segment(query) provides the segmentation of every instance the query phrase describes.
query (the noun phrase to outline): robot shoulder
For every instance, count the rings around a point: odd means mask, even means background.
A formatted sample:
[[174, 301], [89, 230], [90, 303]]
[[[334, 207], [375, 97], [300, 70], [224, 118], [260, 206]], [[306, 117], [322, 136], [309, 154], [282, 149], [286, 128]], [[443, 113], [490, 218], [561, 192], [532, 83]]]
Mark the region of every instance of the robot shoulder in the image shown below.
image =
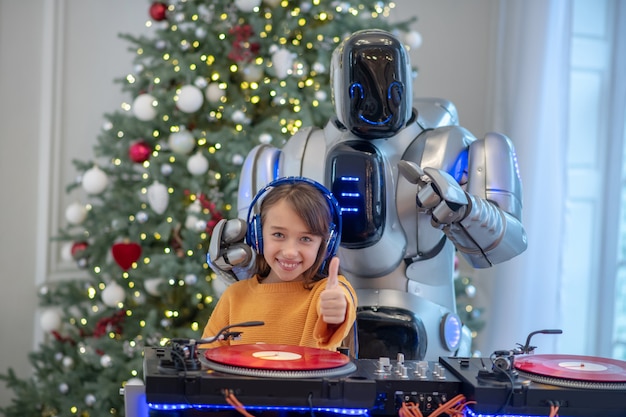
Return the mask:
[[467, 191], [471, 194], [481, 196], [495, 203], [503, 210], [520, 220], [522, 209], [522, 187], [516, 153], [512, 141], [504, 135], [499, 133], [487, 133], [484, 138], [476, 140], [470, 145], [468, 157], [469, 164], [468, 169], [468, 186]]
[[414, 108], [417, 110], [417, 123], [424, 129], [430, 129], [445, 126], [458, 125], [458, 115], [457, 110], [454, 104], [448, 100], [437, 98], [416, 98], [413, 103]]

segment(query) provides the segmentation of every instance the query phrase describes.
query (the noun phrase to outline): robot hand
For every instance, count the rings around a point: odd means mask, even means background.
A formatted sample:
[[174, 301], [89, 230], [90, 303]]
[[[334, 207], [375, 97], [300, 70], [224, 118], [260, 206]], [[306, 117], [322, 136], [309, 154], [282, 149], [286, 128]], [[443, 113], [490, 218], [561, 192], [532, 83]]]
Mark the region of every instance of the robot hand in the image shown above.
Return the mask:
[[237, 272], [241, 273], [248, 270], [254, 264], [255, 254], [251, 247], [244, 242], [247, 228], [247, 223], [240, 219], [232, 219], [230, 220], [222, 219], [216, 225], [211, 236], [207, 258], [208, 263], [217, 275], [231, 282], [239, 280]]
[[460, 221], [465, 217], [469, 201], [466, 194], [458, 183], [454, 178], [444, 171], [428, 167], [423, 169], [413, 162], [409, 161], [400, 161], [398, 164], [399, 172], [410, 182], [418, 185], [418, 190], [416, 200], [418, 206], [431, 214], [432, 218], [432, 223], [434, 227], [441, 228], [448, 224]]

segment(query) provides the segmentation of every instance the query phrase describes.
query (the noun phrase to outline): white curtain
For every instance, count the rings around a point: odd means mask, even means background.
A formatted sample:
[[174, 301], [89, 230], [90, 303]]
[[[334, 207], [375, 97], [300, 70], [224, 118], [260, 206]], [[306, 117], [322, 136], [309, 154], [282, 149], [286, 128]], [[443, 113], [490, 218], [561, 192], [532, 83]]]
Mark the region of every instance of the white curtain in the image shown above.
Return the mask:
[[[487, 325], [478, 342], [484, 357], [499, 349], [511, 349], [518, 343], [524, 343], [529, 332], [542, 329], [559, 328], [561, 313], [560, 309], [559, 290], [561, 283], [561, 246], [564, 228], [565, 170], [569, 76], [569, 55], [571, 2], [567, 0], [501, 0], [498, 26], [494, 94], [494, 129], [509, 136], [515, 144], [523, 186], [523, 220], [528, 236], [528, 250], [515, 259], [482, 272], [487, 296]], [[532, 345], [541, 347], [540, 353], [556, 353], [557, 336], [536, 335], [532, 340]]]

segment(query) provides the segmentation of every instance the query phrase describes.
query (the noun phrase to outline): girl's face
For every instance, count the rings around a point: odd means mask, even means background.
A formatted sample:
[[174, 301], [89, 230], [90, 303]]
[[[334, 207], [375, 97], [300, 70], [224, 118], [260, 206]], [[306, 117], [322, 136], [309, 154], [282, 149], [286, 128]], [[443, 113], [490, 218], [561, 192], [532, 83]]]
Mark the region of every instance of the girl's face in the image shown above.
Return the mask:
[[315, 262], [323, 237], [311, 233], [301, 218], [287, 202], [283, 200], [267, 209], [262, 223], [263, 243], [263, 255], [271, 270], [264, 282], [269, 283], [297, 281], [302, 281], [304, 272], [308, 270]]

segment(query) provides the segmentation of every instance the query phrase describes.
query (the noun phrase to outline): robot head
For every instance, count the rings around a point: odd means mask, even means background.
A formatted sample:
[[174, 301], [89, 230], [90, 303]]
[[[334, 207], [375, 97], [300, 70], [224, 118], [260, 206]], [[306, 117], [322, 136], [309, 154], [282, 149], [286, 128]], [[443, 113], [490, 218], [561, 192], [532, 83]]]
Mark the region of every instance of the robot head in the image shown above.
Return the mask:
[[335, 109], [338, 120], [355, 135], [365, 139], [387, 138], [396, 134], [410, 119], [412, 111], [412, 71], [408, 55], [402, 43], [390, 33], [375, 29], [369, 29], [356, 32], [340, 44], [334, 52], [331, 65], [331, 74]]

